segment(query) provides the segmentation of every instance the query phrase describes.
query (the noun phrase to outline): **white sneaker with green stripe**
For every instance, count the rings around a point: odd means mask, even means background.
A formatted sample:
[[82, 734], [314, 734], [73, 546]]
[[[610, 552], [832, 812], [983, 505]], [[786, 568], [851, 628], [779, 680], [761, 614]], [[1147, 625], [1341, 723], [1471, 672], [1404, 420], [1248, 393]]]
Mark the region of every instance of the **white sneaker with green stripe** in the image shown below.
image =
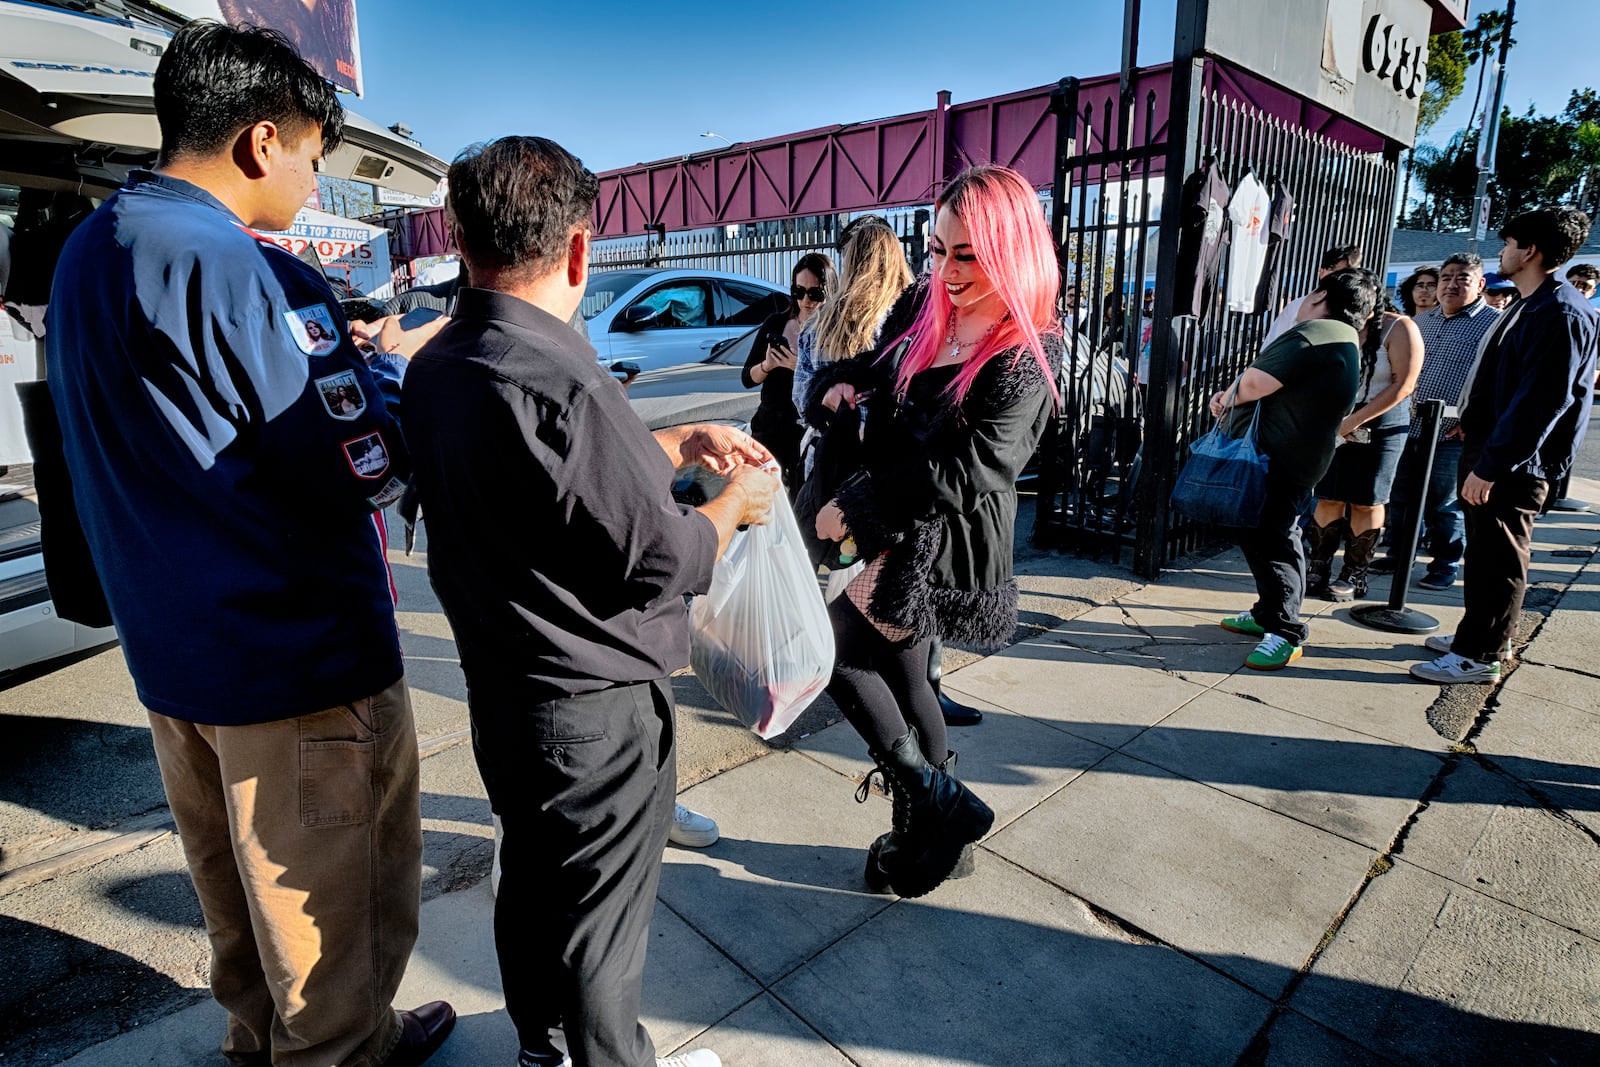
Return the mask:
[[1482, 684], [1497, 685], [1501, 678], [1502, 666], [1499, 661], [1484, 663], [1452, 653], [1447, 653], [1430, 662], [1413, 664], [1408, 672], [1418, 679], [1439, 684]]
[[1265, 671], [1280, 670], [1301, 657], [1303, 651], [1301, 646], [1292, 643], [1276, 634], [1266, 634], [1261, 641], [1245, 660], [1245, 666], [1251, 669]]

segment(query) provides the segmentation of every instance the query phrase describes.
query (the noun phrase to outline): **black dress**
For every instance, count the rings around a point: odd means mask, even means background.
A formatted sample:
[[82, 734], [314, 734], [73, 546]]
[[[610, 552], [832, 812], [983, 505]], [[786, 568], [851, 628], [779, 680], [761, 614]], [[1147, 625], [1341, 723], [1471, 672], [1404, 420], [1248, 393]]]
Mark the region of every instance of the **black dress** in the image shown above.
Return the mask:
[[[750, 424], [750, 433], [771, 451], [782, 468], [786, 488], [792, 498], [801, 483], [800, 450], [803, 428], [792, 398], [794, 372], [784, 367], [771, 370], [760, 384], [760, 402]], [[769, 337], [781, 336], [791, 315], [787, 311], [771, 315], [762, 325], [742, 373], [742, 382], [747, 389], [758, 385], [752, 376], [752, 370], [766, 358]]]

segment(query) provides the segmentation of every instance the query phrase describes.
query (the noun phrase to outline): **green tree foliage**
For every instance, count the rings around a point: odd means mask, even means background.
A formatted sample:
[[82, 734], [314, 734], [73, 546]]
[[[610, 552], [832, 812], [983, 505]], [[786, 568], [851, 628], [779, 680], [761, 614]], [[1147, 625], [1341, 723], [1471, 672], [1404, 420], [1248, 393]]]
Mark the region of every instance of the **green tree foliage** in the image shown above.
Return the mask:
[[[1491, 230], [1513, 215], [1543, 203], [1566, 202], [1592, 206], [1600, 196], [1600, 123], [1600, 102], [1593, 89], [1573, 92], [1566, 110], [1560, 115], [1540, 116], [1531, 108], [1522, 116], [1502, 111], [1495, 172], [1490, 177], [1489, 194], [1493, 203]], [[1470, 227], [1477, 174], [1476, 159], [1479, 130], [1460, 130], [1443, 146], [1424, 144], [1416, 148], [1416, 175], [1423, 189], [1423, 201], [1408, 217], [1409, 224], [1444, 232]]]
[[1460, 31], [1452, 31], [1430, 37], [1426, 86], [1419, 105], [1417, 132], [1419, 136], [1433, 127], [1463, 91], [1470, 64]]

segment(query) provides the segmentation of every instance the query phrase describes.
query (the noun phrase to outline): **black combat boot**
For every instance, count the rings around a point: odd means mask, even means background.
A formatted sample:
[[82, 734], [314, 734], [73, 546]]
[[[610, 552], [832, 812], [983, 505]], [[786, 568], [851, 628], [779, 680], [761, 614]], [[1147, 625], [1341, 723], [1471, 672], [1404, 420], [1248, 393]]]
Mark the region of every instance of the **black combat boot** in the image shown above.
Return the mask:
[[1366, 597], [1368, 592], [1368, 574], [1372, 564], [1381, 530], [1376, 528], [1359, 535], [1352, 535], [1346, 544], [1341, 571], [1337, 579], [1328, 584], [1328, 597], [1337, 602], [1344, 602]]
[[1338, 552], [1346, 527], [1346, 522], [1342, 518], [1325, 526], [1316, 524], [1315, 518], [1305, 526], [1303, 532], [1306, 545], [1307, 573], [1305, 596], [1327, 598], [1332, 558]]
[[[889, 864], [896, 862], [899, 845], [894, 830], [879, 836], [869, 848], [864, 875], [869, 888], [877, 894], [892, 891]], [[968, 877], [975, 872], [975, 857], [971, 843], [963, 847], [955, 867], [949, 876], [950, 880]], [[945, 761], [937, 765], [939, 770], [952, 777], [960, 753], [950, 750]], [[865, 801], [868, 790], [864, 787], [858, 790], [858, 801]]]
[[978, 709], [957, 702], [941, 691], [943, 642], [937, 635], [930, 640], [930, 651], [927, 677], [938, 699], [944, 721], [949, 727], [968, 727], [980, 724], [984, 714]]
[[896, 894], [909, 898], [926, 895], [954, 873], [967, 846], [981, 839], [993, 825], [994, 813], [982, 800], [937, 765], [929, 764], [923, 756], [915, 727], [910, 729], [888, 752], [869, 750], [876, 764], [857, 791], [858, 800], [865, 801], [873, 774], [882, 775], [893, 802], [893, 831], [885, 838], [880, 837], [869, 854], [868, 884], [884, 879]]

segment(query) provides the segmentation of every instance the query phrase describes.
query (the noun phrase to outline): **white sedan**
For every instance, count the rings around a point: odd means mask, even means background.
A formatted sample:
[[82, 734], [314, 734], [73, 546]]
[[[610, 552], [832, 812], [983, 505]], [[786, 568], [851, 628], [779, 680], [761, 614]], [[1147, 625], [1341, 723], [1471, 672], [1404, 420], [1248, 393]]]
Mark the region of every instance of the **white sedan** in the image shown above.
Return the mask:
[[788, 292], [770, 283], [750, 276], [707, 270], [679, 269], [628, 269], [591, 273], [581, 308], [591, 341], [602, 364], [628, 363], [643, 371], [703, 362], [719, 342], [740, 336], [776, 312], [788, 308]]

